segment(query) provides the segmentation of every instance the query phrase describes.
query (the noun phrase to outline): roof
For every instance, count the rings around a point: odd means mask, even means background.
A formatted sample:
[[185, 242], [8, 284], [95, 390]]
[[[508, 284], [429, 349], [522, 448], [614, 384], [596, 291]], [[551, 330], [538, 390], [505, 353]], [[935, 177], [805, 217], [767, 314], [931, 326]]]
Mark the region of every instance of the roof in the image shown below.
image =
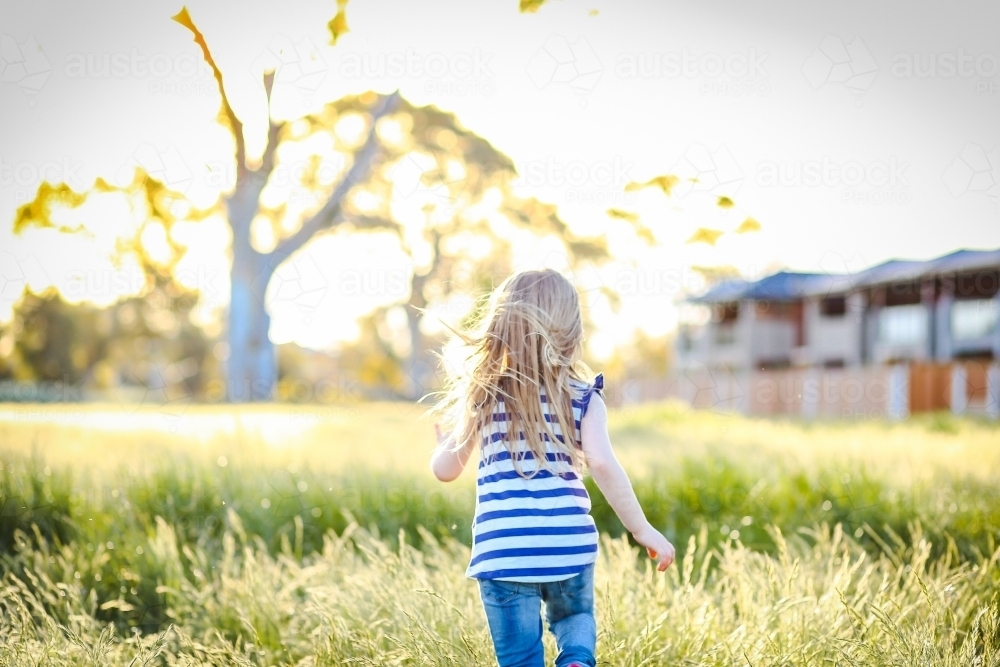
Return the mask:
[[693, 302], [712, 303], [735, 301], [745, 299], [779, 301], [788, 301], [798, 299], [809, 293], [810, 287], [817, 286], [817, 282], [829, 280], [829, 276], [822, 274], [781, 271], [756, 281], [748, 281], [740, 279], [731, 279], [718, 283], [703, 295], [689, 299]]
[[861, 271], [847, 274], [834, 274], [781, 271], [755, 281], [740, 279], [728, 279], [718, 283], [701, 295], [688, 298], [691, 303], [721, 303], [747, 299], [765, 301], [787, 301], [796, 300], [808, 295], [831, 294], [844, 294], [861, 287], [897, 282], [907, 282], [923, 277], [991, 268], [1000, 268], [1000, 250], [974, 250], [962, 249], [940, 257], [925, 261], [893, 259]]
[[935, 273], [948, 273], [995, 267], [1000, 266], [1000, 249], [992, 250], [969, 250], [963, 249], [930, 261]]

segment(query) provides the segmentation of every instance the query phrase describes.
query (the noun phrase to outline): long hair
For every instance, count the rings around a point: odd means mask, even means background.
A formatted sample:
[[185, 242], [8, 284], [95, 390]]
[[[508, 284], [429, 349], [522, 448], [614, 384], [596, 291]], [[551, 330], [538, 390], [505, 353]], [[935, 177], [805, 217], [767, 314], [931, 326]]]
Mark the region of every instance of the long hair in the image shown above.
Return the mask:
[[[537, 463], [536, 471], [549, 467], [545, 439], [549, 439], [552, 451], [568, 455], [573, 468], [582, 471], [584, 460], [575, 440], [575, 423], [571, 401], [574, 390], [570, 381], [584, 382], [590, 371], [582, 361], [583, 330], [578, 292], [566, 278], [553, 269], [515, 272], [490, 294], [484, 314], [469, 332], [454, 332], [465, 345], [464, 362], [459, 369], [444, 367], [448, 380], [442, 399], [435, 407], [452, 424], [456, 438], [456, 447], [482, 435], [492, 425], [496, 408], [502, 401], [507, 427], [503, 440], [504, 446], [513, 454], [518, 450], [513, 446], [522, 434]], [[545, 419], [540, 397], [544, 389], [550, 422]], [[525, 475], [518, 456], [511, 457], [518, 474]], [[553, 424], [558, 424], [562, 440], [556, 436]]]

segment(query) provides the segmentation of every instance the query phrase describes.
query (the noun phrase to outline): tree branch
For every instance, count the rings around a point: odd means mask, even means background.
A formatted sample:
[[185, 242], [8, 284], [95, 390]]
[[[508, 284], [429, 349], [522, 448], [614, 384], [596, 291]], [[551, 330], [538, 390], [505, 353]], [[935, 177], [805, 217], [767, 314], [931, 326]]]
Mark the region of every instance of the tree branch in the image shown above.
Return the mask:
[[272, 119], [270, 112], [270, 107], [271, 95], [275, 73], [271, 71], [264, 74], [264, 86], [266, 94], [268, 117], [268, 127], [267, 140], [259, 169], [266, 175], [270, 174], [274, 167], [275, 154], [279, 141], [280, 134], [286, 123], [282, 121], [277, 123]]
[[345, 220], [341, 217], [343, 200], [353, 187], [367, 178], [379, 146], [376, 129], [376, 125], [381, 118], [393, 112], [401, 100], [401, 94], [397, 91], [383, 98], [372, 114], [372, 123], [366, 142], [355, 154], [353, 163], [348, 172], [338, 184], [324, 206], [315, 214], [303, 223], [302, 227], [295, 233], [281, 242], [273, 252], [287, 256], [300, 248], [318, 232], [332, 227]]
[[195, 41], [201, 49], [205, 60], [211, 67], [215, 78], [218, 84], [222, 101], [220, 112], [220, 118], [226, 120], [233, 134], [236, 145], [237, 180], [237, 186], [246, 172], [245, 155], [245, 146], [241, 122], [236, 116], [228, 100], [224, 87], [222, 75], [212, 56], [202, 33], [195, 25], [191, 19], [186, 7], [182, 7], [181, 11], [171, 18], [192, 32]]
[[348, 215], [341, 214], [335, 222], [336, 225], [345, 224], [349, 224], [358, 229], [364, 229], [368, 230], [377, 229], [387, 229], [399, 232], [400, 226], [396, 221], [389, 219], [375, 216], [355, 215], [354, 214]]

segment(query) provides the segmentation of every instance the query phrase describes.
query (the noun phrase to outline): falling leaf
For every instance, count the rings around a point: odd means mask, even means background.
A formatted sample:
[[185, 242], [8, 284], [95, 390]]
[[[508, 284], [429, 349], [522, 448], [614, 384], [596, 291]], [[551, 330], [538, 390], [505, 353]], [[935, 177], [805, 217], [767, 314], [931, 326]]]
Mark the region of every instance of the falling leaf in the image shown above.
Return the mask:
[[735, 205], [732, 199], [726, 196], [718, 196], [717, 206], [721, 208], [731, 208]]
[[534, 13], [544, 4], [545, 0], [520, 0], [520, 11], [523, 13]]
[[589, 16], [596, 16], [599, 14], [599, 10], [597, 9], [592, 9], [588, 12]]
[[337, 0], [337, 6], [338, 10], [335, 16], [327, 24], [331, 36], [330, 45], [334, 46], [340, 36], [349, 31], [346, 19], [346, 10], [347, 0]]
[[743, 233], [755, 231], [759, 231], [761, 227], [760, 223], [752, 217], [747, 217], [735, 231], [738, 233]]
[[633, 182], [626, 185], [625, 190], [630, 191], [638, 190], [647, 187], [655, 186], [660, 188], [667, 196], [671, 195], [672, 188], [679, 183], [679, 177], [672, 175], [657, 176], [643, 183], [639, 182]]
[[723, 233], [722, 231], [705, 228], [699, 228], [685, 243], [693, 243], [702, 242], [714, 246], [717, 240]]
[[639, 218], [638, 214], [620, 209], [615, 208], [607, 209], [607, 214], [611, 217], [629, 221], [632, 222], [637, 222]]
[[647, 227], [643, 226], [636, 226], [636, 235], [641, 239], [647, 243], [651, 245], [655, 244], [656, 240], [652, 230]]

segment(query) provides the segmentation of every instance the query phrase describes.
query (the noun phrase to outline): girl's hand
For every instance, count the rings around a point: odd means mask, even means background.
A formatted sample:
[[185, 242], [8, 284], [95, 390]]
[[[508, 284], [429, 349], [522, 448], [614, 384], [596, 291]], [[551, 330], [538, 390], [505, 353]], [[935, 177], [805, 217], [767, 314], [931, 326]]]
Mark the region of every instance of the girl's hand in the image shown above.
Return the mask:
[[658, 531], [651, 526], [649, 526], [645, 529], [633, 534], [633, 536], [639, 544], [645, 547], [650, 558], [658, 559], [657, 570], [663, 572], [675, 561], [675, 547]]
[[452, 481], [458, 477], [464, 469], [471, 452], [472, 447], [468, 443], [456, 449], [455, 435], [451, 432], [443, 433], [439, 425], [435, 422], [435, 432], [438, 445], [431, 457], [431, 468], [437, 478], [442, 481]]

